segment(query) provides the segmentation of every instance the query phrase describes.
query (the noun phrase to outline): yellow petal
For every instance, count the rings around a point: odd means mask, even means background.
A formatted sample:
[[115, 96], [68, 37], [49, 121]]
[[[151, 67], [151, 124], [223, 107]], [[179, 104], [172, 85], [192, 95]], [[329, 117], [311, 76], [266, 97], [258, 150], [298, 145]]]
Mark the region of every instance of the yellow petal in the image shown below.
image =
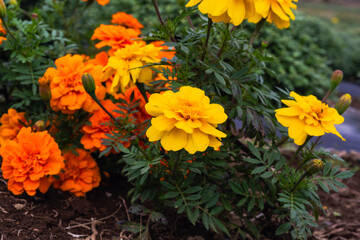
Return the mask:
[[208, 146], [209, 146], [209, 136], [206, 134], [205, 134], [197, 129], [194, 129], [194, 130], [193, 134], [189, 134], [188, 140], [186, 146], [185, 145], [185, 150], [189, 152], [190, 154], [194, 154], [197, 151], [201, 151], [201, 152], [205, 151]]
[[170, 131], [175, 126], [176, 122], [176, 120], [174, 119], [169, 119], [164, 116], [165, 115], [161, 115], [154, 118], [152, 118], [151, 122], [152, 126], [159, 130], [160, 131]]
[[180, 150], [186, 146], [188, 139], [188, 134], [184, 131], [180, 129], [174, 128], [169, 132], [165, 132], [167, 133], [161, 138], [161, 145], [163, 146], [165, 150], [170, 151], [176, 151]]
[[167, 132], [163, 131], [160, 131], [155, 128], [156, 127], [151, 126], [147, 129], [146, 134], [147, 138], [148, 137], [150, 142], [157, 141], [161, 139], [165, 134]]

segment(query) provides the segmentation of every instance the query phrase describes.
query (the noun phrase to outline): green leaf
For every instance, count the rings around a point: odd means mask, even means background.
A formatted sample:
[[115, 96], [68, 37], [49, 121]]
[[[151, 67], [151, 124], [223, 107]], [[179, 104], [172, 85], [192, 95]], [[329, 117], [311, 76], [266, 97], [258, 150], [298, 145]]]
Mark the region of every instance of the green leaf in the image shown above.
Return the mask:
[[248, 204], [247, 212], [248, 211], [249, 212], [254, 208], [255, 204], [255, 198], [251, 198]]
[[320, 187], [327, 193], [329, 193], [329, 189], [326, 185], [325, 183], [320, 180], [317, 181]]
[[162, 199], [166, 199], [178, 197], [177, 196], [181, 193], [177, 192], [169, 192], [162, 196]]
[[223, 206], [225, 209], [225, 210], [230, 211], [232, 211], [232, 208], [230, 203], [229, 200], [224, 197], [221, 197], [221, 202]]
[[212, 215], [216, 215], [223, 211], [224, 208], [221, 206], [217, 206], [211, 210], [210, 213]]
[[261, 173], [267, 169], [267, 166], [261, 166], [256, 168], [250, 173], [253, 174], [257, 174]]
[[245, 158], [247, 159], [242, 159], [245, 161], [253, 164], [257, 164], [262, 163], [261, 161], [256, 159], [250, 158]]
[[275, 235], [281, 235], [289, 231], [291, 227], [291, 222], [286, 222], [288, 223], [285, 223], [280, 226], [276, 229]]
[[244, 198], [242, 199], [238, 202], [236, 206], [239, 207], [243, 206], [246, 202], [247, 200], [247, 198]]
[[215, 218], [213, 218], [213, 220], [217, 227], [228, 236], [230, 237], [231, 236], [228, 230], [224, 224], [219, 220]]
[[251, 152], [252, 153], [253, 153], [255, 157], [256, 157], [260, 160], [262, 160], [261, 157], [259, 150], [256, 148], [255, 147], [251, 142], [247, 142], [247, 144]]
[[230, 188], [237, 194], [242, 195], [244, 194], [241, 188], [240, 184], [234, 181], [230, 180], [229, 183]]
[[273, 172], [269, 171], [266, 172], [261, 175], [262, 178], [266, 178], [265, 179], [270, 177], [273, 176]]
[[332, 180], [327, 179], [325, 180], [328, 186], [330, 186], [330, 187], [333, 191], [338, 192], [338, 190], [336, 186], [330, 181]]
[[187, 196], [186, 199], [190, 201], [194, 201], [200, 199], [201, 197], [201, 195], [199, 194], [194, 194], [196, 195]]
[[214, 73], [216, 78], [221, 85], [226, 86], [226, 81], [225, 80], [219, 73], [215, 72]]
[[345, 172], [341, 172], [335, 176], [335, 178], [340, 179], [346, 179], [352, 177], [355, 173], [357, 171], [343, 171]]
[[209, 218], [206, 212], [203, 212], [202, 217], [202, 221], [206, 229], [209, 230], [210, 225], [209, 220]]
[[186, 208], [186, 212], [190, 221], [194, 226], [199, 217], [199, 210], [200, 209], [196, 208], [195, 209], [193, 212], [189, 209], [191, 208]]
[[198, 192], [203, 188], [199, 186], [195, 186], [193, 187], [192, 187], [188, 189], [183, 192], [185, 194], [191, 194], [197, 192]]

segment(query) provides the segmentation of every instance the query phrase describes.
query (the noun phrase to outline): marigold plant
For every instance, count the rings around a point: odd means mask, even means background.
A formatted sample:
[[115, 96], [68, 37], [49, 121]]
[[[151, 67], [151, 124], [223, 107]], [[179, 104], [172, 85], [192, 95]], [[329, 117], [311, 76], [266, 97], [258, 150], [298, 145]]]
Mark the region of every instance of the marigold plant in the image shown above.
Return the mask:
[[7, 140], [11, 140], [16, 139], [16, 137], [21, 128], [25, 127], [24, 126], [23, 124], [28, 124], [25, 118], [25, 112], [21, 112], [19, 113], [14, 109], [10, 108], [7, 113], [3, 114], [0, 119], [0, 147], [4, 141]]
[[343, 123], [344, 119], [337, 111], [335, 108], [331, 108], [326, 104], [322, 102], [312, 95], [306, 96], [301, 96], [292, 91], [289, 95], [296, 100], [282, 100], [283, 103], [289, 107], [285, 108], [277, 109], [275, 115], [277, 119], [283, 126], [288, 127], [288, 133], [290, 138], [294, 139], [295, 144], [300, 145], [304, 143], [308, 136], [321, 136], [327, 133], [333, 133], [345, 141], [345, 140], [336, 129], [334, 125]]
[[[84, 73], [90, 73], [94, 78], [96, 86], [96, 97], [101, 100], [105, 98], [106, 91], [105, 87], [101, 85], [102, 65], [97, 65], [87, 64], [85, 61], [85, 56], [69, 54], [60, 58], [55, 61], [56, 68], [48, 68], [45, 73], [43, 78], [51, 79], [50, 87], [51, 89], [51, 96], [50, 105], [54, 111], [60, 111], [65, 114], [72, 114], [77, 110], [82, 109], [88, 112], [92, 112], [99, 108], [95, 101], [88, 95], [83, 87], [81, 78]], [[39, 82], [43, 81], [40, 78]]]
[[66, 152], [63, 156], [65, 161], [65, 165], [62, 170], [58, 175], [57, 173], [58, 180], [56, 179], [53, 184], [54, 188], [58, 188], [64, 191], [68, 191], [72, 193], [78, 197], [83, 197], [89, 191], [99, 186], [101, 179], [101, 177], [98, 165], [89, 152], [82, 149], [75, 149], [76, 154], [70, 151]]
[[146, 134], [151, 142], [160, 140], [162, 146], [168, 151], [178, 151], [184, 148], [187, 151], [192, 154], [198, 151], [205, 151], [209, 146], [218, 149], [221, 145], [220, 139], [226, 137], [226, 134], [216, 129], [217, 125], [226, 121], [227, 117], [222, 106], [218, 104], [210, 104], [210, 99], [206, 96], [204, 91], [200, 89], [186, 86], [182, 86], [177, 94], [170, 90], [160, 94], [151, 94], [149, 102], [145, 107], [148, 113], [154, 117], [151, 121], [151, 127], [147, 130]]
[[1, 169], [2, 170], [4, 179], [8, 179], [8, 188], [13, 194], [18, 195], [25, 191], [28, 195], [32, 196], [36, 194], [36, 190], [39, 189], [42, 193], [46, 192], [50, 185], [47, 179], [49, 175], [55, 175], [59, 173], [64, 164], [62, 155], [57, 143], [54, 140], [47, 131], [39, 132], [32, 132], [30, 127], [22, 128], [17, 135], [16, 140], [6, 140], [0, 148], [0, 154], [3, 159]]

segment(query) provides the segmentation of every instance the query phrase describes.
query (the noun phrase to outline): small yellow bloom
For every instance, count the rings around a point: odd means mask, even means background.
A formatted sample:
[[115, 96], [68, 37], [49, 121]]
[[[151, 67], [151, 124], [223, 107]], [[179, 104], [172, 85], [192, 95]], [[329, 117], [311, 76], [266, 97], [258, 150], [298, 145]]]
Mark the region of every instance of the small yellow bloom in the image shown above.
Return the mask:
[[185, 86], [180, 88], [179, 92], [166, 91], [162, 94], [152, 94], [149, 99], [149, 103], [144, 107], [150, 115], [154, 116], [151, 121], [152, 126], [147, 130], [146, 134], [151, 142], [159, 140], [164, 149], [168, 151], [178, 151], [184, 148], [192, 155], [197, 151], [205, 151], [209, 146], [218, 149], [221, 145], [220, 139], [226, 137], [226, 134], [216, 129], [217, 125], [226, 121], [227, 117], [222, 106], [218, 104], [210, 104], [210, 99], [206, 96], [204, 91], [193, 87]]
[[289, 95], [296, 100], [282, 100], [283, 103], [289, 107], [285, 108], [277, 109], [275, 115], [277, 119], [283, 126], [288, 127], [288, 133], [290, 138], [294, 139], [295, 144], [302, 145], [305, 141], [308, 135], [313, 136], [321, 136], [327, 133], [333, 133], [345, 141], [345, 140], [336, 129], [334, 125], [343, 123], [344, 119], [337, 111], [335, 108], [330, 108], [327, 104], [323, 103], [314, 96], [313, 95], [305, 96], [301, 96], [292, 91]]
[[120, 87], [122, 93], [124, 92], [126, 87], [131, 87], [137, 81], [147, 83], [152, 80], [152, 70], [148, 67], [143, 68], [143, 66], [154, 63], [158, 63], [162, 60], [158, 57], [162, 48], [160, 47], [156, 47], [152, 44], [145, 45], [143, 42], [136, 42], [131, 45], [127, 45], [123, 48], [116, 51], [113, 56], [109, 57], [108, 64], [104, 68], [105, 72], [102, 78], [104, 80], [109, 78], [114, 75], [110, 91], [111, 94], [116, 94]]

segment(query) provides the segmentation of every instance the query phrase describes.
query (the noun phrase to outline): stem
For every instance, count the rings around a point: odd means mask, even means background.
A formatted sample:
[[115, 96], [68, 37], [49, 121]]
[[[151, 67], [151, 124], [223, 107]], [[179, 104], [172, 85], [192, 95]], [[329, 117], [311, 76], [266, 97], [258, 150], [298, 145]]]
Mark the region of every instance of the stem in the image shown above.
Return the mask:
[[302, 145], [298, 147], [297, 151], [295, 153], [289, 161], [289, 165], [290, 164], [292, 163], [295, 158], [296, 160], [296, 158], [299, 153], [306, 145], [310, 140], [312, 137], [307, 137], [306, 141]]
[[325, 102], [332, 92], [330, 89], [326, 94], [322, 100], [323, 103], [325, 103]]
[[176, 179], [175, 171], [177, 170], [178, 163], [181, 155], [181, 151], [182, 150], [178, 151], [175, 162], [174, 167], [172, 173], [174, 180]]
[[11, 32], [6, 23], [5, 19], [2, 19], [2, 23], [5, 28], [7, 32], [7, 34], [8, 32], [10, 36], [16, 41], [16, 39], [12, 33]]
[[220, 58], [220, 56], [221, 56], [226, 44], [229, 34], [229, 30], [227, 28], [226, 34], [222, 43], [221, 47], [218, 52], [217, 55], [218, 58]]
[[203, 54], [201, 58], [201, 61], [205, 61], [204, 60], [207, 50], [207, 48], [210, 36], [212, 24], [213, 23], [211, 19], [212, 18], [208, 18], [207, 33], [203, 49]]
[[253, 35], [250, 40], [249, 45], [252, 46], [254, 41], [259, 34], [260, 31], [266, 20], [264, 17], [263, 19], [259, 21], [256, 25], [256, 27], [254, 31]]
[[315, 147], [319, 142], [322, 137], [323, 136], [319, 136], [316, 140], [312, 147], [311, 146], [311, 150], [312, 152]]
[[308, 172], [305, 172], [300, 178], [294, 186], [290, 191], [291, 192], [293, 192], [300, 183], [308, 174]]
[[286, 136], [282, 138], [276, 145], [278, 147], [284, 144], [289, 138], [290, 137]]
[[[164, 28], [166, 27], [161, 15], [158, 4], [156, 0], [152, 0], [152, 2], [156, 12], [156, 14], [161, 24]], [[172, 42], [176, 42], [176, 39], [170, 34], [169, 33], [170, 39]]]
[[191, 20], [190, 16], [186, 16], [186, 18], [191, 28], [194, 29], [194, 26]]
[[97, 98], [95, 94], [90, 94], [90, 95], [99, 106], [111, 117], [115, 124], [117, 123], [117, 121], [113, 115], [109, 112], [106, 110], [106, 109], [100, 102]]

